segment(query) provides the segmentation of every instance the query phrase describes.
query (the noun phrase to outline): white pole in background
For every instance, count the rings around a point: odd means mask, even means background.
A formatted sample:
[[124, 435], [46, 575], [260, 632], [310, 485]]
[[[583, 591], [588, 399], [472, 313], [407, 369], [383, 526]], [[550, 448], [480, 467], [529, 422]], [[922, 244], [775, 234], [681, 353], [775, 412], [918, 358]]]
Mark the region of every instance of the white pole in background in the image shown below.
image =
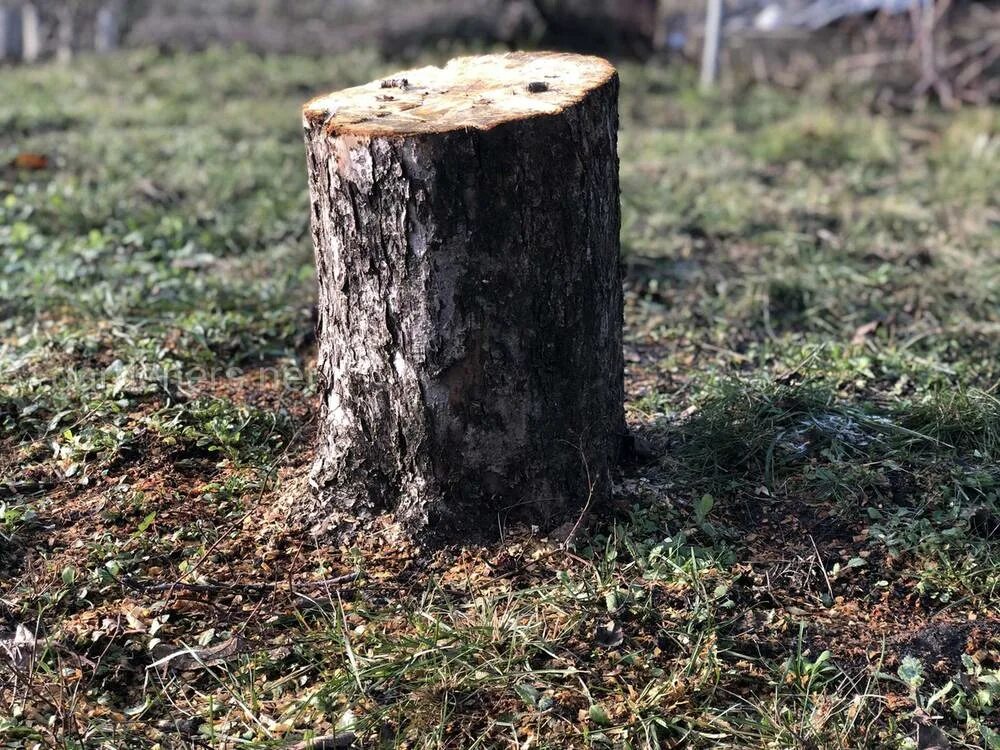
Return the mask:
[[37, 62], [41, 55], [41, 31], [38, 11], [34, 4], [29, 2], [22, 5], [22, 59], [27, 63]]
[[721, 43], [722, 20], [723, 12], [723, 0], [708, 0], [707, 4], [702, 61], [700, 83], [702, 90], [709, 90], [714, 86], [718, 75], [719, 59], [719, 54]]
[[112, 1], [105, 4], [98, 10], [95, 25], [95, 50], [99, 53], [107, 53], [119, 48], [120, 22], [121, 11], [120, 3]]

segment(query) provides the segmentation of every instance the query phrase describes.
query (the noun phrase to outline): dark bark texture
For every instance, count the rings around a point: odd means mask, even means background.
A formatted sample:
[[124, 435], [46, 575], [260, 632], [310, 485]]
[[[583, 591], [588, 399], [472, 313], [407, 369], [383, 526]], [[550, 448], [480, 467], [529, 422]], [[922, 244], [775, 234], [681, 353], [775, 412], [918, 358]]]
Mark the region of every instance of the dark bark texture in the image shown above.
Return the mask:
[[317, 497], [313, 519], [363, 520], [389, 510], [407, 532], [430, 528], [441, 535], [495, 533], [499, 525], [518, 520], [549, 528], [576, 517], [583, 507], [608, 498], [611, 471], [624, 436], [622, 332], [623, 305], [619, 257], [619, 194], [617, 149], [617, 76], [558, 113], [530, 116], [489, 127], [394, 136], [331, 133], [322, 120], [305, 121], [319, 295], [319, 370], [322, 395], [319, 444], [311, 479]]

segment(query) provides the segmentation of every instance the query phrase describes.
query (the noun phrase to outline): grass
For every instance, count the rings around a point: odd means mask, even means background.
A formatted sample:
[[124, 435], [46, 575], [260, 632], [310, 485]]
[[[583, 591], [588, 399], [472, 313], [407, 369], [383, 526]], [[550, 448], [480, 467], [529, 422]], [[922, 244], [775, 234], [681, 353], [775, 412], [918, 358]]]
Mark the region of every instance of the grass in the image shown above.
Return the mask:
[[[621, 152], [628, 420], [653, 458], [621, 475], [614, 507], [603, 509], [569, 551], [518, 528], [490, 547], [425, 550], [362, 536], [351, 548], [321, 547], [286, 523], [288, 500], [304, 489], [314, 428], [313, 276], [298, 105], [312, 94], [366, 80], [393, 67], [364, 53], [321, 61], [215, 51], [173, 59], [146, 52], [5, 72], [0, 134], [0, 197], [0, 616], [37, 637], [34, 657], [18, 667], [0, 652], [0, 739], [6, 747], [280, 747], [307, 737], [353, 731], [362, 747], [915, 748], [944, 733], [953, 748], [1000, 748], [1000, 646], [998, 536], [1000, 513], [1000, 110], [875, 114], [834, 82], [795, 92], [758, 86], [701, 97], [685, 70], [623, 64]], [[45, 170], [17, 169], [15, 156], [44, 154]], [[338, 588], [316, 583], [354, 571], [359, 578]]]

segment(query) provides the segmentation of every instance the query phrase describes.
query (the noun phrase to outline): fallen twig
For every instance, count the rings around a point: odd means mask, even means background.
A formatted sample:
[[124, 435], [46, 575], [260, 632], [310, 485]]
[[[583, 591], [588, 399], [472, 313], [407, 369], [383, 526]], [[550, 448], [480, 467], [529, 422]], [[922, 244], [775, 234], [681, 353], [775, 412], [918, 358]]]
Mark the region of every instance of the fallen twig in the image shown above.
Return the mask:
[[150, 664], [147, 669], [165, 668], [169, 666], [179, 671], [186, 671], [213, 666], [249, 650], [249, 646], [243, 638], [236, 636], [211, 648], [195, 649], [186, 646], [181, 649], [168, 654]]
[[57, 482], [47, 480], [41, 481], [28, 480], [30, 481], [11, 481], [0, 484], [0, 498], [32, 495], [35, 494], [40, 494], [56, 486]]
[[301, 741], [289, 746], [287, 750], [329, 750], [349, 748], [354, 744], [356, 737], [353, 732], [343, 732], [335, 735], [329, 735], [319, 736]]
[[233, 591], [259, 593], [277, 591], [287, 587], [293, 590], [298, 589], [321, 588], [340, 585], [354, 581], [359, 577], [360, 573], [356, 571], [342, 576], [315, 581], [254, 583], [217, 582], [211, 581], [196, 584], [181, 582], [156, 583], [140, 581], [130, 577], [123, 577], [116, 579], [126, 588], [147, 593], [154, 593], [179, 589], [186, 591], [200, 593], [214, 593], [222, 591]]

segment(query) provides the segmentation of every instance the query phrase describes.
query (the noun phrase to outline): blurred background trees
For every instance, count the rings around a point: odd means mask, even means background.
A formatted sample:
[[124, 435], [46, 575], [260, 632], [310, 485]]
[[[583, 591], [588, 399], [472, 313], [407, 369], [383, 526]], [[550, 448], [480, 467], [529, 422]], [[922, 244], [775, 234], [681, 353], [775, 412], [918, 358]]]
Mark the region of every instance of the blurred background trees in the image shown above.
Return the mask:
[[[471, 45], [568, 49], [644, 59], [654, 56], [696, 63], [705, 48], [706, 0], [415, 0], [403, 4], [394, 0], [133, 0], [0, 0], [0, 59], [32, 61], [48, 57], [68, 58], [80, 50], [110, 51], [120, 46], [154, 45], [168, 51], [201, 49], [216, 44], [240, 44], [262, 52], [334, 54], [363, 44], [394, 58], [415, 56], [429, 48], [467, 48]], [[733, 72], [793, 88], [824, 69], [835, 67], [843, 78], [879, 81], [878, 100], [906, 107], [932, 97], [945, 106], [988, 102], [1000, 96], [1000, 4], [967, 0], [722, 0], [718, 64], [724, 78]]]

